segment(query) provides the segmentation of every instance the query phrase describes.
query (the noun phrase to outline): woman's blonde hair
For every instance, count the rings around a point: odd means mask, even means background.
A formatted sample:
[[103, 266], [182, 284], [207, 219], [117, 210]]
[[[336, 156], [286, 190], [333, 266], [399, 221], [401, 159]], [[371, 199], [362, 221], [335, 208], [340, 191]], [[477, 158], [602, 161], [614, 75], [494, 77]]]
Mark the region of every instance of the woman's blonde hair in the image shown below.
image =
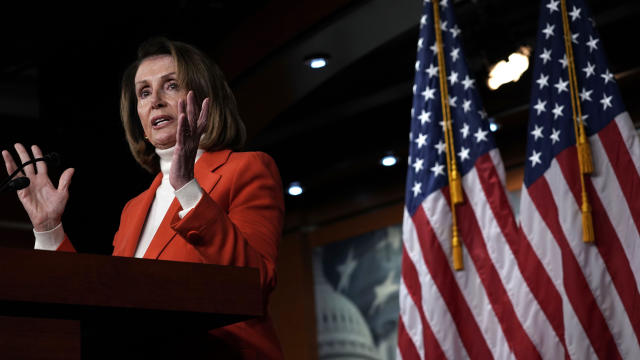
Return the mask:
[[200, 148], [209, 151], [224, 149], [238, 149], [243, 146], [246, 138], [246, 131], [238, 111], [235, 98], [218, 66], [204, 54], [193, 46], [183, 43], [162, 38], [152, 38], [139, 46], [137, 60], [125, 70], [122, 81], [120, 108], [121, 118], [131, 152], [138, 163], [147, 170], [153, 173], [159, 171], [159, 160], [154, 147], [151, 143], [145, 140], [145, 135], [137, 111], [137, 97], [135, 87], [135, 76], [140, 64], [147, 58], [160, 55], [171, 55], [176, 63], [178, 81], [181, 87], [194, 92], [197, 104], [201, 104], [205, 97], [209, 97], [209, 116], [204, 134], [200, 142]]

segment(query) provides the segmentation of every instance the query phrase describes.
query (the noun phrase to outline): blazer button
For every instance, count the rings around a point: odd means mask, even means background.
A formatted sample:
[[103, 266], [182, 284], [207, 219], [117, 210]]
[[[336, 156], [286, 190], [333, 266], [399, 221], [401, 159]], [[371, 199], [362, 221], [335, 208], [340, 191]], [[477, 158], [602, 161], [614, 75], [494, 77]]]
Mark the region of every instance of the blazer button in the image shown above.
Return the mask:
[[202, 241], [202, 238], [200, 234], [196, 231], [189, 231], [187, 235], [187, 239], [188, 241], [193, 243], [197, 243]]

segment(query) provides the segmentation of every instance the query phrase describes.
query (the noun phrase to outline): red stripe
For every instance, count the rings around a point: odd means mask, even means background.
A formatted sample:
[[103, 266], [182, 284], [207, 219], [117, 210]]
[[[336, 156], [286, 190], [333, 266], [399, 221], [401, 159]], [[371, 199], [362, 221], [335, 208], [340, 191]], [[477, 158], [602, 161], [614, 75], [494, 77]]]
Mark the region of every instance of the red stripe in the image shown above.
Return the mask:
[[408, 291], [419, 313], [423, 331], [423, 341], [425, 349], [425, 359], [443, 359], [445, 357], [440, 345], [434, 335], [426, 318], [422, 305], [422, 297], [421, 286], [418, 273], [411, 259], [408, 255], [404, 246], [403, 245], [402, 266], [402, 276]]
[[622, 192], [625, 198], [638, 232], [640, 232], [640, 200], [640, 179], [630, 153], [626, 146], [622, 135], [615, 121], [613, 121], [600, 131], [598, 135], [608, 157], [610, 165], [615, 173]]
[[516, 260], [519, 269], [524, 279], [562, 344], [568, 357], [568, 353], [564, 336], [564, 325], [562, 311], [562, 300], [561, 296], [530, 243], [524, 236], [523, 232], [518, 229], [506, 195], [504, 191], [497, 172], [489, 153], [478, 158], [475, 165], [481, 185], [490, 208]]
[[443, 298], [452, 317], [469, 357], [473, 359], [489, 359], [493, 357], [484, 337], [453, 275], [449, 262], [449, 258], [444, 252], [422, 207], [420, 205], [412, 216], [413, 222], [419, 239], [423, 257], [431, 275]]
[[398, 325], [398, 349], [400, 353], [403, 360], [420, 360], [420, 357], [417, 350], [416, 350], [415, 346], [407, 332], [401, 317], [399, 318]]
[[[563, 284], [568, 298], [590, 342], [596, 353], [600, 358], [615, 359], [621, 358], [612, 335], [590, 289], [582, 271], [570, 247], [559, 222], [558, 209], [555, 203], [548, 183], [545, 177], [541, 177], [527, 188], [531, 198], [539, 214], [551, 232], [561, 250], [563, 273]], [[581, 239], [572, 239], [572, 241], [581, 241]], [[575, 156], [575, 146], [572, 150]]]
[[[461, 205], [456, 207], [458, 221], [461, 238], [475, 266], [476, 270], [495, 313], [511, 350], [517, 359], [541, 359], [540, 355], [520, 322], [500, 277], [491, 259], [479, 225], [473, 209], [467, 200]], [[486, 239], [491, 242], [496, 239]]]

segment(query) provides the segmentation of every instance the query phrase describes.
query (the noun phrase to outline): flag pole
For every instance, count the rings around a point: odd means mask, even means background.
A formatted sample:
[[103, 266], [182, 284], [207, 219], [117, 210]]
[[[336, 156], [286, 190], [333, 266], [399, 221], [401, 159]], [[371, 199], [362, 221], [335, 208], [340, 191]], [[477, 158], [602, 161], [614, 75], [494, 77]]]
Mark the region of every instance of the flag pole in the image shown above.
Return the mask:
[[443, 116], [443, 125], [446, 148], [445, 152], [446, 156], [450, 194], [450, 200], [452, 223], [452, 250], [453, 266], [455, 270], [463, 270], [462, 249], [460, 238], [457, 225], [456, 209], [456, 205], [463, 202], [463, 196], [460, 176], [457, 168], [455, 156], [455, 150], [453, 138], [448, 92], [446, 81], [446, 73], [444, 57], [444, 49], [441, 32], [438, 0], [433, 0], [434, 19], [434, 23], [437, 51], [442, 112]]
[[567, 58], [568, 72], [570, 87], [570, 93], [573, 116], [573, 120], [580, 172], [582, 206], [581, 204], [583, 235], [583, 242], [592, 244], [595, 240], [591, 208], [586, 190], [584, 176], [593, 173], [593, 162], [591, 154], [590, 147], [586, 134], [583, 121], [578, 91], [577, 77], [575, 71], [575, 66], [572, 45], [572, 39], [567, 12], [566, 4], [566, 0], [561, 0], [561, 7], [564, 35], [565, 50]]

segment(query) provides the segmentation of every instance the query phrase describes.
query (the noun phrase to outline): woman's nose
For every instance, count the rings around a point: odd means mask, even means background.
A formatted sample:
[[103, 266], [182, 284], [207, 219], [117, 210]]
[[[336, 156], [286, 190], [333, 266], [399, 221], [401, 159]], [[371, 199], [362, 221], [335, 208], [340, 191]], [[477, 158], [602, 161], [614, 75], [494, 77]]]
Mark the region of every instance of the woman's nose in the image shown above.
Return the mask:
[[159, 108], [166, 106], [166, 103], [160, 92], [154, 92], [152, 99], [152, 108], [156, 109]]

